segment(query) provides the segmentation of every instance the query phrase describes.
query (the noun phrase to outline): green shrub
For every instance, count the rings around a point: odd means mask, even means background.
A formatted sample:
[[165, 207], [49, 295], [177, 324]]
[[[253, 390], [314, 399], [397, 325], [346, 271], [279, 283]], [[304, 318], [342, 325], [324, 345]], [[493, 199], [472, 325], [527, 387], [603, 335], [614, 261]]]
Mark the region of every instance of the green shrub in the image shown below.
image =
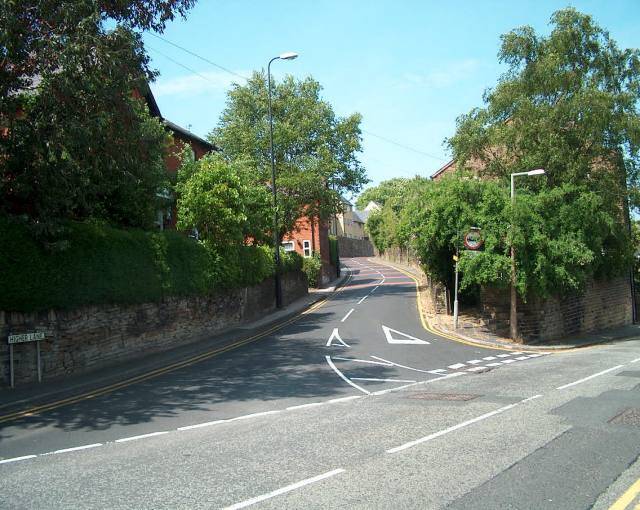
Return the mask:
[[302, 271], [306, 274], [310, 287], [318, 287], [320, 280], [320, 275], [322, 263], [320, 257], [318, 253], [314, 253], [312, 257], [307, 257], [303, 259], [303, 264]]
[[295, 251], [285, 252], [281, 249], [281, 258], [282, 272], [284, 273], [294, 271], [301, 271], [303, 268], [303, 257], [296, 252]]
[[[103, 304], [129, 304], [158, 301], [171, 296], [205, 295], [223, 289], [254, 285], [272, 276], [275, 268], [272, 249], [260, 246], [238, 246], [215, 250], [209, 246], [176, 232], [153, 232], [115, 229], [104, 225], [92, 223], [66, 223], [65, 249], [49, 250], [37, 241], [26, 224], [0, 216], [0, 310], [29, 312], [50, 309], [68, 309], [81, 306]], [[283, 272], [300, 270], [302, 265], [301, 256], [287, 254], [283, 259]]]

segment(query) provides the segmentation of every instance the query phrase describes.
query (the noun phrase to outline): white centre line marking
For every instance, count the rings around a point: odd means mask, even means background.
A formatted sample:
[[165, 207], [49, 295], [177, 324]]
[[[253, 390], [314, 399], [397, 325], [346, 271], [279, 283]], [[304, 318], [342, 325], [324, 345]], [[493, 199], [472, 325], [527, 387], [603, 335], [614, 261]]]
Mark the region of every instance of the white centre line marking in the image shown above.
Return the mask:
[[94, 443], [96, 444], [92, 444], [75, 447], [57, 450], [53, 452], [53, 454], [57, 454], [66, 453], [70, 452], [83, 450], [102, 446], [104, 445], [101, 443]]
[[370, 394], [370, 392], [365, 389], [354, 383], [349, 379], [339, 370], [337, 368], [328, 355], [325, 358], [330, 367], [334, 370], [338, 376], [346, 382], [353, 387], [366, 394]]
[[368, 294], [364, 296], [358, 301], [358, 304], [360, 304], [370, 295]]
[[618, 369], [623, 367], [625, 365], [617, 365], [617, 366], [607, 369], [592, 375], [576, 381], [561, 386], [556, 388], [558, 390], [567, 388], [576, 385], [607, 373]]
[[155, 432], [141, 435], [122, 438], [115, 441], [117, 443], [127, 442], [130, 441], [152, 437], [160, 435], [163, 435], [168, 433], [168, 431], [158, 431], [160, 432]]
[[237, 510], [271, 498], [276, 496], [281, 495], [299, 488], [345, 472], [345, 469], [336, 469], [326, 473], [300, 481], [273, 491], [224, 508], [223, 510]]
[[341, 322], [345, 322], [347, 319], [351, 314], [354, 310], [353, 308], [342, 318]]
[[269, 415], [276, 414], [280, 412], [280, 410], [271, 410], [273, 411], [269, 411], [254, 413], [233, 418], [228, 420], [229, 421], [236, 421], [254, 418]]
[[637, 358], [633, 360], [632, 359], [631, 363], [635, 363], [640, 361], [640, 358]]
[[16, 462], [38, 457], [35, 455], [25, 455], [27, 456], [23, 456], [19, 457], [0, 460], [0, 464], [2, 464]]
[[378, 285], [372, 289], [371, 293], [375, 292], [379, 287], [381, 285]]
[[537, 396], [527, 398], [513, 404], [508, 405], [466, 421], [416, 440], [409, 442], [397, 447], [386, 450], [386, 453], [392, 454], [412, 447], [417, 445], [434, 439], [454, 431], [504, 412], [513, 408], [520, 404], [527, 402], [535, 398], [538, 398], [542, 395], [535, 395]]
[[229, 421], [227, 420], [216, 420], [214, 421], [206, 422], [198, 424], [187, 426], [177, 428], [178, 431], [182, 431], [189, 430], [206, 427], [222, 423], [225, 423]]

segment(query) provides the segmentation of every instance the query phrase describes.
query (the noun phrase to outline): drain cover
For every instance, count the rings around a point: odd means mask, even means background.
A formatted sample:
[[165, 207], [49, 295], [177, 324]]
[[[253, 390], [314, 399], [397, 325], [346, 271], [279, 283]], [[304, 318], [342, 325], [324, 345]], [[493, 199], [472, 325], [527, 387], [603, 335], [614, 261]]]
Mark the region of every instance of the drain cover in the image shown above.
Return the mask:
[[640, 408], [627, 408], [617, 415], [608, 421], [612, 424], [625, 425], [640, 426]]
[[414, 393], [408, 396], [407, 398], [422, 400], [445, 401], [468, 401], [476, 398], [481, 395], [464, 394], [446, 393], [435, 393], [421, 392], [419, 393]]

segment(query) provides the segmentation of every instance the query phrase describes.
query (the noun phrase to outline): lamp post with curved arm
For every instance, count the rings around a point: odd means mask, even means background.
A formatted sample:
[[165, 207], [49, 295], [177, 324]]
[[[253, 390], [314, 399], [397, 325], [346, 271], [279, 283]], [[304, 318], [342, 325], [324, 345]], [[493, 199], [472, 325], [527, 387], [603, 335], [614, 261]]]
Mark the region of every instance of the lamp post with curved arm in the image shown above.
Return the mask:
[[284, 60], [292, 60], [298, 57], [298, 54], [293, 52], [287, 52], [271, 59], [268, 64], [268, 105], [270, 132], [270, 150], [272, 174], [272, 188], [274, 212], [274, 226], [273, 231], [275, 266], [275, 282], [276, 308], [282, 308], [282, 295], [280, 273], [280, 251], [278, 229], [277, 197], [276, 182], [276, 174], [273, 133], [272, 99], [270, 66], [274, 61], [279, 59]]

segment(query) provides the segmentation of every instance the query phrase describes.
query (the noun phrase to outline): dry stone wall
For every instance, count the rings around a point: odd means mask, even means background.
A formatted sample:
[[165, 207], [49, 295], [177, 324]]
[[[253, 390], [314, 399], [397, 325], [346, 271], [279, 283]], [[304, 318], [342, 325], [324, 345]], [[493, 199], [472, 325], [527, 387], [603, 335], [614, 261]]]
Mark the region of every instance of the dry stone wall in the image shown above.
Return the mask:
[[[9, 334], [39, 331], [46, 333], [45, 340], [40, 342], [44, 380], [98, 368], [126, 359], [198, 341], [237, 325], [263, 316], [274, 310], [274, 281], [270, 279], [255, 286], [231, 290], [208, 296], [170, 298], [161, 302], [136, 305], [107, 305], [86, 307], [69, 311], [54, 310], [38, 313], [0, 312], [0, 386], [9, 384], [9, 353], [7, 338]], [[14, 363], [16, 383], [37, 380], [35, 344], [21, 344], [14, 347]], [[306, 276], [299, 271], [282, 275], [283, 297], [285, 305], [306, 295], [308, 291]]]

